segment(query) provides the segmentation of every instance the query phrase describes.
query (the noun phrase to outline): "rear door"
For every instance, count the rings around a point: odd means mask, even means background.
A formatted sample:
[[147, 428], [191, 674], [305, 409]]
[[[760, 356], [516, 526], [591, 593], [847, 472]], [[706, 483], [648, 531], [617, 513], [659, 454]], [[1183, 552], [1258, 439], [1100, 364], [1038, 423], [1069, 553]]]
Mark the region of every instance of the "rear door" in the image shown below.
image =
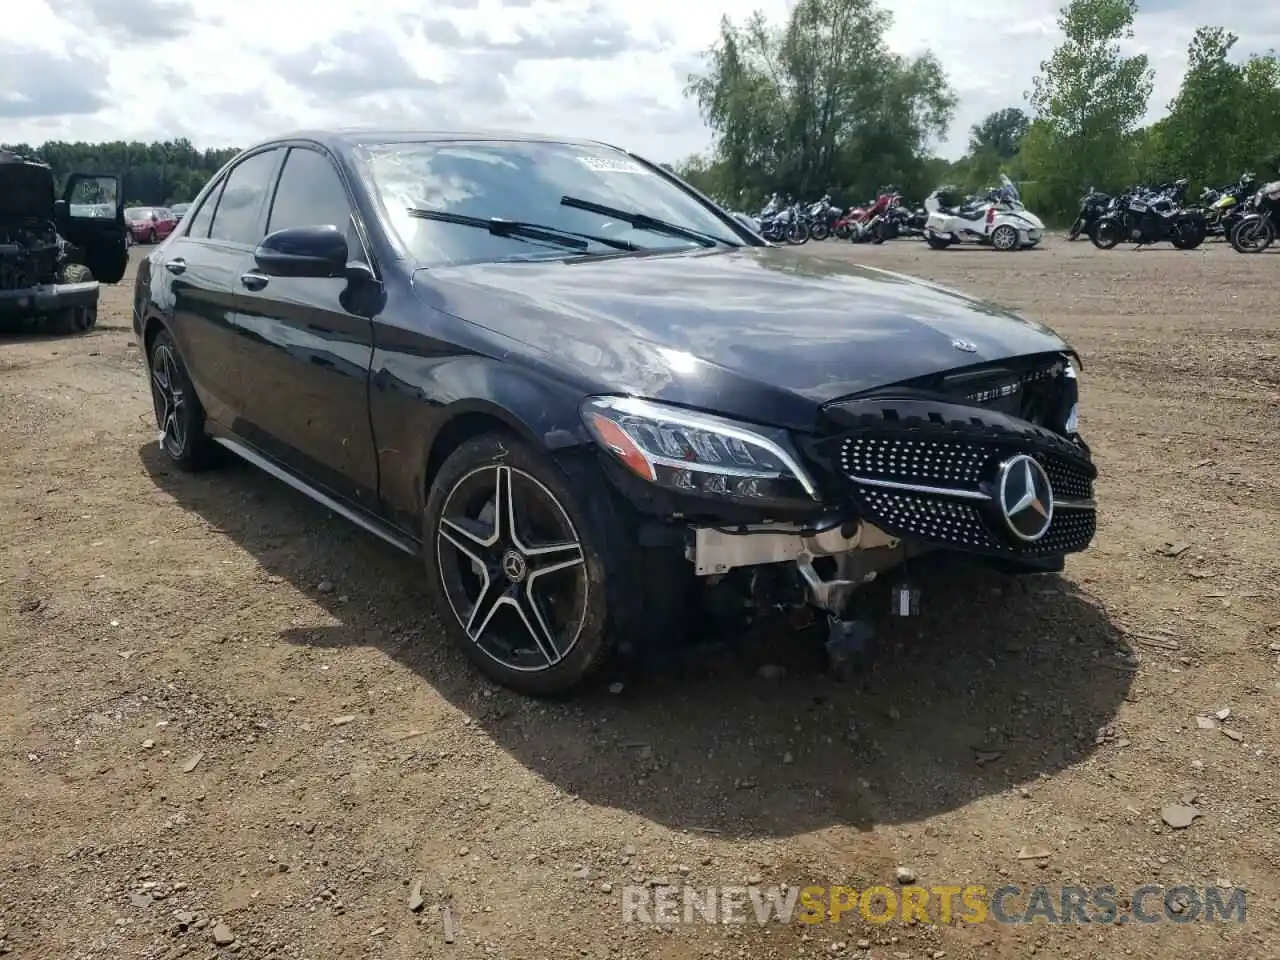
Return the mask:
[[[236, 292], [243, 375], [252, 397], [244, 416], [252, 431], [248, 439], [294, 472], [335, 495], [374, 513], [377, 508], [377, 456], [369, 419], [368, 380], [373, 348], [373, 319], [348, 310], [347, 279], [269, 277], [257, 270], [251, 255], [244, 260]], [[330, 156], [317, 146], [293, 146], [285, 160], [267, 220], [266, 233], [293, 227], [333, 225], [346, 232], [350, 259], [374, 267], [355, 226], [354, 204], [343, 176]]]
[[239, 433], [248, 389], [239, 366], [237, 300], [237, 279], [243, 262], [260, 235], [272, 186], [286, 150], [274, 148], [248, 155], [225, 173], [163, 248], [152, 254], [154, 278], [167, 285], [168, 322], [207, 413], [226, 429]]
[[[58, 231], [63, 237], [81, 250], [84, 263], [99, 282], [112, 284], [118, 283], [126, 273], [128, 262], [127, 228], [124, 221], [119, 179], [115, 176], [99, 174], [72, 173], [67, 181], [57, 219]], [[97, 212], [111, 210], [112, 216], [99, 216]]]

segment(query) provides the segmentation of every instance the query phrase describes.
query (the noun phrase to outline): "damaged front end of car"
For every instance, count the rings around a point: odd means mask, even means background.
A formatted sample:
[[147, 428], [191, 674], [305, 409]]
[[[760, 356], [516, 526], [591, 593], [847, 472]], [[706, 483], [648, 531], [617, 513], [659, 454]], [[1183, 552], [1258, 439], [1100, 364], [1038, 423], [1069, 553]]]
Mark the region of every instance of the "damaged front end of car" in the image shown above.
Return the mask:
[[[976, 365], [860, 393], [824, 404], [815, 431], [801, 436], [630, 399], [599, 398], [588, 401], [583, 417], [601, 445], [615, 456], [615, 482], [643, 512], [679, 532], [685, 555], [707, 587], [731, 588], [757, 609], [816, 608], [829, 618], [828, 651], [836, 663], [858, 656], [872, 628], [858, 613], [857, 592], [889, 571], [903, 572], [911, 558], [940, 551], [973, 556], [1014, 574], [1061, 571], [1066, 555], [1086, 549], [1095, 535], [1096, 515], [1093, 487], [1097, 474], [1088, 445], [1078, 435], [1078, 356], [1055, 352]], [[891, 589], [891, 613], [908, 617], [919, 613], [920, 591], [904, 578]]]

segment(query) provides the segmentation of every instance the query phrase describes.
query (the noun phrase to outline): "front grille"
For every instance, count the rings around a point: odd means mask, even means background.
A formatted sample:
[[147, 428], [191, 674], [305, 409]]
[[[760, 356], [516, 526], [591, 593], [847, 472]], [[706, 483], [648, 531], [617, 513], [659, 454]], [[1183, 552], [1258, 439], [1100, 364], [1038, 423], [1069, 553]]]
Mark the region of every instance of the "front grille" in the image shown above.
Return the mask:
[[[838, 416], [847, 429], [819, 445], [829, 447], [830, 458], [860, 514], [890, 535], [961, 550], [1010, 557], [1046, 557], [1085, 550], [1096, 532], [1096, 512], [1092, 499], [1096, 470], [1085, 447], [1043, 428], [997, 411], [939, 400], [878, 398], [841, 403]], [[998, 478], [1002, 464], [1021, 455], [1029, 456], [1042, 467], [1051, 487], [1054, 507], [1049, 528], [1035, 541], [1024, 540], [1013, 533], [999, 503]]]

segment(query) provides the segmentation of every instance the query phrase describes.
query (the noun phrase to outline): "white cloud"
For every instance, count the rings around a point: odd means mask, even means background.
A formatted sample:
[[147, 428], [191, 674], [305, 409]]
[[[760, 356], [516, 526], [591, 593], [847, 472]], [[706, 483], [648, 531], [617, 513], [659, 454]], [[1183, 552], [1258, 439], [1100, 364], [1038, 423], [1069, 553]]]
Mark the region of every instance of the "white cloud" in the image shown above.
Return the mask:
[[[708, 135], [683, 91], [686, 75], [715, 35], [722, 13], [741, 17], [756, 6], [777, 20], [786, 14], [787, 0], [703, 0], [697, 3], [659, 0], [385, 0], [360, 8], [291, 0], [221, 0], [213, 5], [175, 0], [28, 0], [6, 17], [6, 40], [0, 40], [0, 108], [5, 140], [190, 138], [201, 147], [244, 143], [292, 128], [323, 124], [532, 129], [601, 139], [636, 149], [656, 160], [671, 160], [707, 146]], [[944, 156], [958, 156], [966, 145], [968, 127], [993, 110], [1023, 102], [1032, 77], [1057, 41], [1057, 0], [882, 0], [896, 15], [889, 44], [902, 53], [935, 50], [961, 98]], [[1243, 0], [1222, 0], [1210, 11], [1190, 0], [1148, 0], [1132, 45], [1148, 54], [1158, 73], [1150, 114], [1158, 117], [1178, 87], [1192, 30], [1208, 18], [1243, 35], [1242, 53], [1280, 47], [1280, 9]], [[58, 58], [49, 71], [38, 67], [46, 57]]]

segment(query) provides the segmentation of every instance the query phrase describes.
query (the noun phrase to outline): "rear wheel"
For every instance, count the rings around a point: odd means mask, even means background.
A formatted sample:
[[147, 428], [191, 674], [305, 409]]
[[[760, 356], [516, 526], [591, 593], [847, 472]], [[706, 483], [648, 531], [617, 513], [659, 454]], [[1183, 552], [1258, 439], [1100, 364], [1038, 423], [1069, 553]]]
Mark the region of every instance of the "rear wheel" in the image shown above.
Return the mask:
[[940, 235], [932, 231], [926, 230], [924, 235], [926, 241], [931, 248], [937, 250], [942, 250], [948, 248], [953, 242], [952, 238]]
[[806, 243], [810, 238], [810, 229], [805, 223], [793, 223], [788, 226], [786, 233], [786, 239], [788, 243], [795, 245], [800, 245]]
[[161, 330], [152, 343], [148, 359], [148, 368], [160, 446], [167, 458], [181, 469], [194, 472], [210, 466], [215, 460], [216, 447], [205, 431], [205, 415], [175, 343], [167, 331]]
[[433, 481], [425, 506], [424, 543], [430, 592], [451, 636], [471, 662], [493, 681], [530, 696], [563, 696], [601, 675], [636, 619], [635, 603], [648, 594], [646, 585], [629, 576], [638, 569], [636, 539], [593, 459], [556, 461], [508, 435], [487, 434], [463, 442], [448, 458]]
[[830, 236], [830, 228], [828, 224], [824, 222], [815, 222], [810, 229], [809, 233], [812, 239], [816, 241], [823, 241]]
[[1206, 239], [1207, 233], [1206, 227], [1203, 221], [1191, 221], [1182, 223], [1176, 230], [1171, 240], [1174, 247], [1181, 250], [1189, 250], [1197, 248]]
[[[62, 310], [48, 317], [45, 323], [45, 330], [56, 335], [68, 335], [85, 332], [96, 327], [97, 307], [96, 303]], [[57, 282], [69, 284], [93, 282], [94, 278], [89, 268], [85, 265], [74, 263], [66, 263], [58, 270]]]

